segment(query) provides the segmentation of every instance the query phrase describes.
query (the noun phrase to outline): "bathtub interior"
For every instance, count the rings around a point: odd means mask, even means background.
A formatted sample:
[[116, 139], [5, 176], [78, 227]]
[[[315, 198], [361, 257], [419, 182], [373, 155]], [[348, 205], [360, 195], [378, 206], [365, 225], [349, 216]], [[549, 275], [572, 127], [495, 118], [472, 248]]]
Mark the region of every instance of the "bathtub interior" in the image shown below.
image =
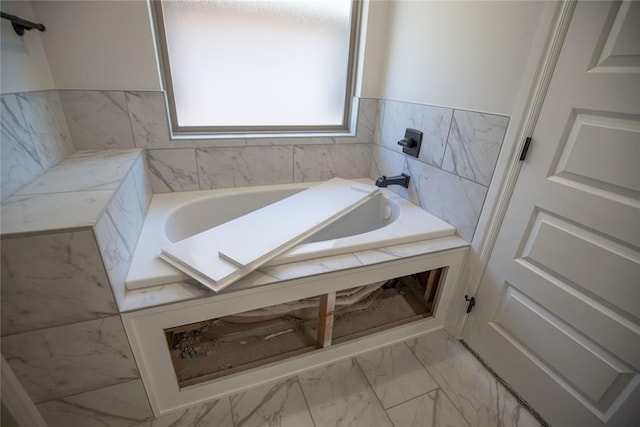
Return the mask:
[[259, 191], [236, 194], [232, 196], [232, 203], [229, 203], [229, 197], [218, 197], [214, 196], [199, 198], [187, 203], [172, 211], [167, 217], [164, 229], [165, 234], [168, 240], [173, 243], [182, 240], [213, 227], [220, 225], [233, 219], [264, 207], [305, 190], [307, 188], [291, 188], [269, 191]]
[[391, 202], [380, 193], [348, 214], [331, 223], [331, 224], [315, 233], [302, 243], [309, 243], [320, 242], [349, 237], [374, 231], [390, 224], [398, 218], [399, 214], [399, 209], [397, 205]]
[[[169, 242], [177, 242], [241, 216], [269, 205], [304, 190], [305, 189], [285, 189], [268, 192], [257, 192], [234, 195], [232, 203], [225, 203], [228, 199], [212, 197], [198, 199], [188, 203], [173, 211], [167, 218], [164, 231]], [[303, 243], [309, 243], [348, 237], [372, 231], [385, 226], [397, 219], [399, 212], [398, 207], [391, 203], [381, 194], [377, 194], [370, 200], [306, 239]], [[305, 215], [301, 211], [295, 215]]]

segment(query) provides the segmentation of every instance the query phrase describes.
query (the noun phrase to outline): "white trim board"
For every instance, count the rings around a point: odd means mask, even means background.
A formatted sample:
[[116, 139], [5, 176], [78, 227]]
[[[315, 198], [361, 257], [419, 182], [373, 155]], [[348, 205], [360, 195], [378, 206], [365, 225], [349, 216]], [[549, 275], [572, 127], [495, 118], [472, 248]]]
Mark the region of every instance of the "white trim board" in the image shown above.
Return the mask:
[[160, 258], [217, 292], [250, 273], [275, 257], [285, 252], [326, 226], [365, 203], [380, 190], [376, 187], [364, 184], [355, 184], [351, 181], [338, 178], [333, 179], [223, 224], [162, 248]]

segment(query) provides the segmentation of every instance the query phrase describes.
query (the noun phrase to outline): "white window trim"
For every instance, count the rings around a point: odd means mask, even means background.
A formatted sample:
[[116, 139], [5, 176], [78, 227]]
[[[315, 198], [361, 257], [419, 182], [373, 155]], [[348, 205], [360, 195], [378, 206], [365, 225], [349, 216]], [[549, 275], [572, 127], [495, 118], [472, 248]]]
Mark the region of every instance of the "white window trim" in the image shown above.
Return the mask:
[[354, 136], [357, 121], [358, 109], [358, 101], [355, 97], [358, 77], [358, 69], [361, 64], [359, 57], [359, 51], [362, 37], [361, 30], [361, 22], [363, 14], [362, 0], [352, 0], [352, 14], [348, 63], [347, 82], [344, 104], [344, 112], [341, 124], [328, 126], [220, 126], [179, 126], [177, 116], [167, 48], [167, 44], [161, 5], [161, 0], [151, 0], [151, 14], [153, 19], [158, 60], [160, 72], [165, 92], [165, 97], [169, 126], [172, 139], [215, 139], [219, 138], [276, 137], [305, 137]]

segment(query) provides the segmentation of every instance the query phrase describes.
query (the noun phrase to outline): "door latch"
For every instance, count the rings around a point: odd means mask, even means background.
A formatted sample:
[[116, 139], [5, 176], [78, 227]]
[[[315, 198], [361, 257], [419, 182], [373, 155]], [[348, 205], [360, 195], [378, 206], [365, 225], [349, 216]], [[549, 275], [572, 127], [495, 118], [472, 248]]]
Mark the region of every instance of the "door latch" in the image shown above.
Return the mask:
[[466, 313], [470, 313], [476, 303], [476, 301], [475, 297], [470, 297], [467, 295], [465, 295], [465, 301], [468, 301], [469, 303], [467, 307]]

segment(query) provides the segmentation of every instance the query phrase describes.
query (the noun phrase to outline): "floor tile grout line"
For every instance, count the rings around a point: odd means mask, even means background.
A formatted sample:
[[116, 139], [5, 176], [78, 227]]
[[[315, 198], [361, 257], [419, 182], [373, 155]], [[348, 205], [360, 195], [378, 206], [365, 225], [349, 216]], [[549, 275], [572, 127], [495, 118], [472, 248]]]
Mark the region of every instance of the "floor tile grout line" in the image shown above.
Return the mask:
[[415, 396], [402, 402], [400, 402], [391, 406], [390, 407], [385, 409], [387, 411], [414, 400], [422, 397], [439, 389], [442, 390], [439, 386], [435, 388]]
[[[474, 426], [464, 415], [461, 409], [446, 391], [434, 376], [424, 364], [410, 346], [406, 344], [407, 341], [402, 342], [405, 343], [411, 352], [418, 361], [438, 385], [438, 387], [443, 393], [451, 403], [457, 412], [462, 418], [469, 426]], [[445, 330], [444, 332], [447, 336], [447, 340], [449, 339], [449, 335]], [[417, 341], [417, 338], [413, 339]]]
[[[383, 410], [389, 421], [392, 426], [396, 426], [395, 425], [389, 416], [386, 409], [383, 404], [376, 392], [374, 387], [371, 384], [368, 377], [367, 377], [356, 356], [352, 358], [358, 368], [360, 372], [364, 377], [370, 389]], [[382, 348], [378, 349], [379, 350]]]
[[224, 398], [228, 399], [229, 403], [229, 408], [230, 412], [231, 420], [232, 427], [237, 427], [236, 422], [234, 415], [233, 404], [231, 397], [233, 395], [229, 395]]
[[298, 375], [295, 375], [296, 381], [297, 381], [299, 386], [302, 393], [302, 396], [304, 400], [311, 419], [314, 427], [317, 427], [316, 424], [314, 417], [309, 405], [308, 400], [301, 383]]

